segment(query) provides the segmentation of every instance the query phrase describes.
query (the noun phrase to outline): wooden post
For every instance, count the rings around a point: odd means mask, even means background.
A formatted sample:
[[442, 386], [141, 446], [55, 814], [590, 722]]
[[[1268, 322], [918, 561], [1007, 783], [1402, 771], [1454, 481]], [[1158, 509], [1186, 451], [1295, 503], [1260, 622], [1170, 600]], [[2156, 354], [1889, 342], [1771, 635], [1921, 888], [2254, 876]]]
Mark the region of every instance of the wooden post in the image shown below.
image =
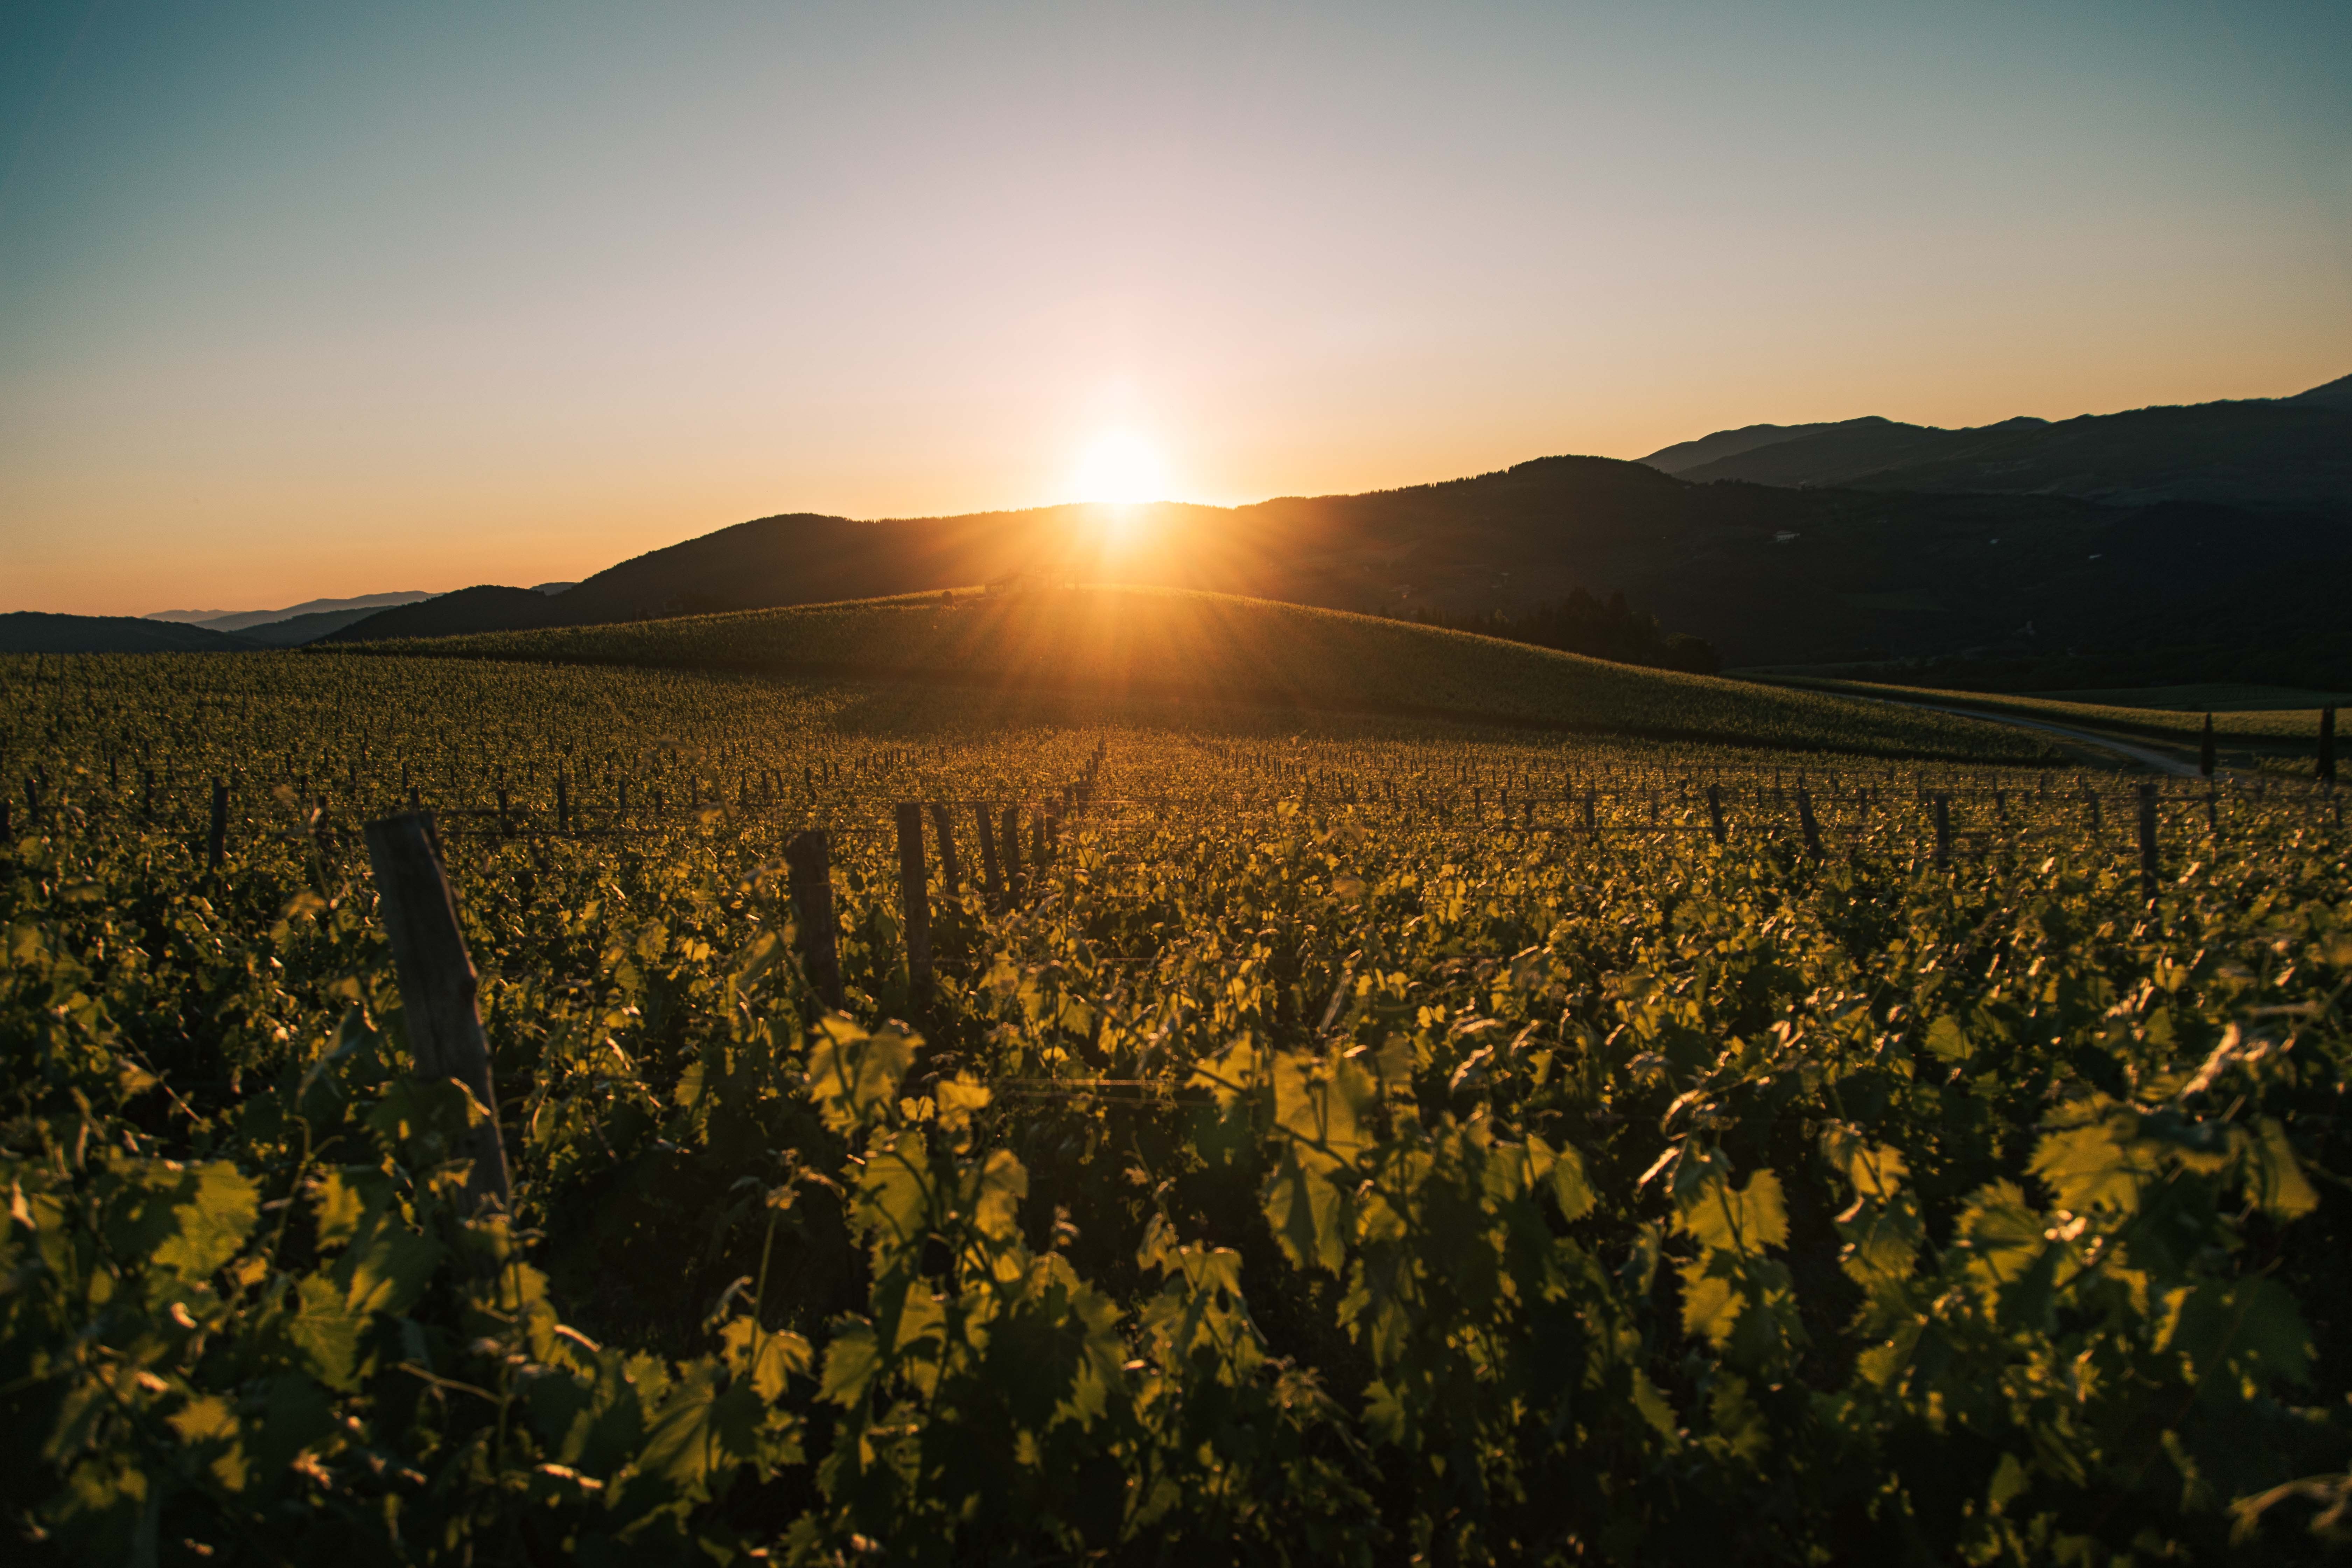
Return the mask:
[[844, 1000], [830, 875], [829, 842], [824, 829], [808, 829], [796, 836], [786, 847], [789, 890], [797, 913], [797, 940], [812, 984], [828, 1007], [841, 1009]]
[[976, 820], [987, 905], [992, 911], [1002, 911], [1005, 905], [1005, 882], [999, 861], [995, 835], [988, 804], [983, 801], [976, 808]]
[[1818, 827], [1809, 790], [1801, 784], [1796, 793], [1796, 801], [1801, 831], [1809, 858], [1819, 863], [1823, 858]]
[[2330, 704], [2323, 708], [2320, 715], [2316, 770], [2316, 778], [2332, 787], [2336, 778], [2335, 740], [2336, 708]]
[[944, 892], [951, 900], [961, 899], [961, 874], [953, 836], [950, 810], [946, 803], [934, 803], [929, 807], [938, 843]]
[[1584, 826], [1588, 837], [1597, 837], [1597, 792], [1589, 786], [1584, 795], [1583, 806]]
[[1727, 843], [1727, 830], [1721, 805], [1721, 792], [1718, 784], [1709, 784], [1706, 789], [1706, 797], [1709, 815], [1711, 834], [1717, 846]]
[[1948, 805], [1948, 796], [1939, 793], [1933, 797], [1931, 802], [1935, 837], [1934, 864], [1938, 869], [1948, 868], [1950, 862], [1950, 836]]
[[2218, 792], [2209, 788], [2205, 801], [2209, 823], [2209, 832], [2218, 838], [2219, 833], [2218, 812]]
[[466, 1192], [477, 1205], [493, 1198], [501, 1209], [512, 1208], [509, 1177], [499, 1131], [487, 1043], [477, 1005], [478, 977], [466, 947], [428, 816], [409, 813], [369, 823], [363, 830], [379, 899], [379, 913], [393, 952], [409, 1048], [419, 1077], [435, 1081], [457, 1079], [485, 1109], [487, 1118], [463, 1132], [453, 1152], [472, 1162]]
[[2200, 752], [2200, 775], [2209, 779], [2214, 775], [2216, 762], [2213, 715], [2209, 711], [2204, 714]]
[[910, 982], [918, 995], [928, 990], [933, 981], [922, 807], [919, 803], [902, 802], [896, 805], [899, 868], [899, 892]]
[[152, 823], [153, 816], [154, 775], [152, 768], [142, 767], [142, 817]]
[[558, 771], [555, 777], [555, 789], [558, 828], [560, 832], [568, 832], [570, 828], [570, 806], [566, 779], [562, 771]]
[[2097, 794], [2087, 784], [2084, 786], [2083, 795], [2088, 807], [2089, 825], [2095, 842], [2102, 837], [2103, 829], [2101, 805]]
[[207, 843], [207, 869], [216, 870], [221, 867], [225, 856], [227, 806], [227, 786], [220, 778], [215, 777], [212, 782], [212, 794], [210, 821]]
[[1004, 859], [1004, 869], [1008, 896], [1013, 903], [1024, 901], [1028, 890], [1023, 869], [1020, 837], [1019, 806], [1015, 804], [1007, 805], [1003, 812], [1001, 850]]
[[2158, 876], [2157, 790], [2154, 782], [2142, 782], [2137, 788], [2137, 834], [2144, 893], [2149, 900], [2156, 896]]

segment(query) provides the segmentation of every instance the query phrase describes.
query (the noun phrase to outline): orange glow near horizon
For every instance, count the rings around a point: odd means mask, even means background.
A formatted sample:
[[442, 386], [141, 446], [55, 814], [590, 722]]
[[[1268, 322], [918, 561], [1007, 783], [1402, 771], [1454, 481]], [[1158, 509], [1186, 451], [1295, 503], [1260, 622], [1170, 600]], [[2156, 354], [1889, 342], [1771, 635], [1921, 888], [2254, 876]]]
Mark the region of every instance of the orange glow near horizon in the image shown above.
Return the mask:
[[872, 520], [1164, 500], [1219, 506], [1440, 483], [1559, 454], [1632, 458], [1725, 428], [1865, 416], [1950, 426], [2299, 392], [2352, 371], [2352, 216], [2337, 127], [2352, 9], [2190, 7], [2154, 27], [2129, 7], [2063, 7], [2003, 19], [1957, 7], [649, 7], [583, 0], [571, 7], [30, 7], [11, 39], [22, 84], [0, 202], [0, 609], [120, 616], [568, 580], [744, 521], [800, 511]]

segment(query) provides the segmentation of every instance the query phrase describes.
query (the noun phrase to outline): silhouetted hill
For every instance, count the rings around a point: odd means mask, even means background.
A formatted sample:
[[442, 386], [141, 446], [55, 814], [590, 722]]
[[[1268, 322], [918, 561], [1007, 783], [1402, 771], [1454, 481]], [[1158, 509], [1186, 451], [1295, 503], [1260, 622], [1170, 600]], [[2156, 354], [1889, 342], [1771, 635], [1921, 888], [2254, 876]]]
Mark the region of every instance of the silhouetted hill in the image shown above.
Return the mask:
[[356, 642], [394, 638], [446, 637], [481, 631], [524, 628], [554, 624], [561, 619], [553, 608], [558, 599], [524, 587], [480, 585], [375, 612], [361, 620], [325, 633], [316, 642]]
[[[1801, 432], [1730, 431], [1731, 444], [1785, 435], [1673, 477], [1648, 464], [1559, 456], [1469, 479], [1353, 496], [1289, 497], [1238, 508], [1081, 505], [873, 522], [799, 512], [746, 522], [622, 562], [551, 597], [520, 588], [477, 588], [382, 614], [327, 635], [340, 642], [627, 622], [1016, 583], [1127, 583], [1465, 624], [1618, 591], [1661, 631], [1705, 639], [1733, 667], [1948, 656], [2045, 660], [2094, 646], [2293, 649], [2294, 658], [2329, 658], [2352, 635], [2316, 616], [2289, 644], [2257, 608], [2352, 557], [2336, 489], [2352, 496], [2352, 417], [2322, 396], [2147, 410], [2049, 424], [2025, 418], [1957, 433], [1868, 417]], [[2227, 506], [2212, 495], [2311, 500], [2309, 508]], [[1771, 485], [1722, 477], [1742, 464], [1788, 482]], [[2289, 668], [2264, 679], [2310, 679]]]
[[2352, 375], [2348, 375], [2311, 389], [2284, 401], [2293, 403], [2307, 403], [2352, 411]]
[[[1872, 418], [1847, 421], [1675, 467], [1676, 476], [1695, 482], [1736, 479], [1762, 484], [1915, 491], [2060, 494], [2128, 505], [2191, 501], [2273, 510], [2339, 509], [2352, 504], [2352, 377], [2291, 398], [2147, 408], [2050, 423], [2022, 418], [1976, 428], [1951, 430]], [[1705, 437], [1684, 449], [1749, 434], [1741, 430]]]
[[1717, 432], [1696, 439], [1674, 444], [1639, 459], [1643, 464], [1676, 476], [1690, 468], [1768, 446], [1868, 422], [1856, 420], [1787, 426], [1761, 424]]
[[235, 612], [175, 610], [153, 613], [142, 618], [151, 620], [186, 622], [204, 626], [216, 631], [241, 633], [252, 627], [278, 623], [299, 616], [345, 611], [365, 612], [423, 600], [433, 596], [422, 591], [396, 591], [341, 598], [320, 598], [281, 608]]
[[246, 651], [261, 645], [247, 638], [182, 623], [148, 620], [135, 617], [97, 617], [28, 612], [0, 614], [0, 653], [159, 652], [163, 651]]
[[291, 647], [305, 644], [383, 612], [382, 607], [362, 607], [310, 613], [243, 626], [236, 635], [273, 647]]
[[2155, 607], [2186, 626], [2203, 617], [2196, 601], [2264, 573], [2347, 553], [2341, 525], [2305, 517], [2201, 507], [2118, 507], [2051, 495], [1927, 494], [1685, 482], [1643, 464], [1557, 457], [1472, 479], [1356, 496], [1286, 498], [1232, 510], [1182, 505], [1089, 506], [867, 522], [807, 513], [760, 519], [624, 562], [555, 596], [483, 587], [375, 616], [329, 636], [341, 642], [560, 625], [593, 625], [974, 586], [1005, 580], [1142, 583], [1391, 615], [1519, 616], [1574, 594], [1619, 591], [1667, 631], [1706, 638], [1732, 666], [1932, 655], [1971, 649], [2056, 650], [2115, 636], [2127, 619]]

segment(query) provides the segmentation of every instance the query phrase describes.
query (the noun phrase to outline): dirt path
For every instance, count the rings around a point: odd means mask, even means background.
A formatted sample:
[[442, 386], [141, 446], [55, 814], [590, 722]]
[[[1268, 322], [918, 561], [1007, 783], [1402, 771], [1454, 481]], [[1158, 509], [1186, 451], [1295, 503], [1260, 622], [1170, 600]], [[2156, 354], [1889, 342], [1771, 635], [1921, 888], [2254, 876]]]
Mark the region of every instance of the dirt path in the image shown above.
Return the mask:
[[2036, 720], [1975, 710], [1847, 693], [1841, 694], [1864, 700], [2048, 732], [2127, 757], [2172, 776], [2191, 778], [2202, 776], [2197, 764], [2148, 744], [2120, 740], [2094, 731]]

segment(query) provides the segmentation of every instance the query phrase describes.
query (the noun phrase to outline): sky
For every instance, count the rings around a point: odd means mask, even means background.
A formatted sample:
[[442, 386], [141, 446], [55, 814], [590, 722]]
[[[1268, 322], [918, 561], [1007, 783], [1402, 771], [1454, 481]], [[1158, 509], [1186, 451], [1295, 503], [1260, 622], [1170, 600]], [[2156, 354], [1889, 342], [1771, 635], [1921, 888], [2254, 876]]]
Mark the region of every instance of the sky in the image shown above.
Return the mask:
[[1144, 494], [1217, 503], [1412, 485], [1563, 452], [1630, 458], [1722, 427], [1876, 415], [1944, 426], [2298, 392], [2352, 367], [2352, 5], [2080, 0], [2067, 4], [1211, 5], [357, 4], [22, 0], [0, 11], [0, 609], [122, 615], [576, 578], [644, 551], [770, 513], [918, 516]]

